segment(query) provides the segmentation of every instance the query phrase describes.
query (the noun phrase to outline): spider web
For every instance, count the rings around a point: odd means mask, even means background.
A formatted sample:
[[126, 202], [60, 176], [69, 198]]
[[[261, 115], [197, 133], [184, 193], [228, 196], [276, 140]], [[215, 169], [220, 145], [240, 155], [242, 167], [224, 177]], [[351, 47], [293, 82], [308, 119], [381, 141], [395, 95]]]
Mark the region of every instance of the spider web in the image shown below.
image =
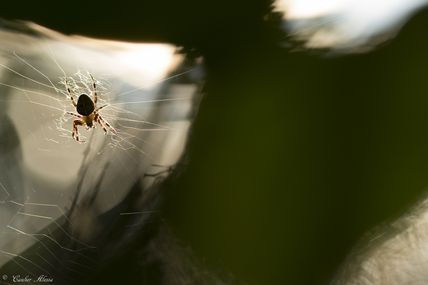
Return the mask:
[[[97, 266], [102, 248], [108, 246], [112, 254], [123, 249], [129, 239], [157, 213], [155, 190], [160, 178], [165, 177], [180, 158], [184, 149], [190, 122], [194, 115], [197, 102], [199, 70], [188, 66], [171, 47], [104, 42], [81, 38], [71, 41], [63, 36], [50, 34], [51, 40], [20, 36], [14, 40], [16, 45], [0, 52], [0, 103], [3, 111], [0, 132], [0, 233], [0, 281], [9, 284], [14, 276], [30, 276], [34, 282], [41, 275], [70, 282]], [[95, 80], [98, 93], [98, 106], [107, 105], [98, 113], [116, 129], [105, 134], [99, 124], [93, 129], [78, 128], [85, 143], [76, 142], [71, 135], [73, 117], [66, 112], [75, 112], [65, 85], [66, 81], [76, 99], [81, 94], [91, 94], [92, 75]], [[107, 240], [99, 238], [113, 231], [118, 236]], [[156, 69], [152, 58], [164, 64]], [[0, 32], [0, 36], [8, 38], [12, 35]], [[26, 41], [31, 41], [33, 45], [25, 45]]]

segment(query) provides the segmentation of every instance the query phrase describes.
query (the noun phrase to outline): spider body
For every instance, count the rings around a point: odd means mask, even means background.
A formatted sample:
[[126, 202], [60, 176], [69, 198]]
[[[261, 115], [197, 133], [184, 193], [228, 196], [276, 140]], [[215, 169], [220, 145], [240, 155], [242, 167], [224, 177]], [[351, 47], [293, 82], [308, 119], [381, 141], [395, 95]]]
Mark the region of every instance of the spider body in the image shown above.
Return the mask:
[[95, 104], [89, 96], [85, 94], [81, 94], [78, 99], [77, 103], [76, 110], [79, 114], [84, 116], [88, 116], [94, 112], [95, 108]]
[[77, 113], [67, 112], [69, 114], [79, 118], [73, 121], [72, 137], [79, 142], [84, 142], [79, 139], [78, 126], [86, 126], [87, 129], [91, 128], [95, 128], [97, 122], [103, 129], [105, 134], [107, 134], [107, 128], [111, 130], [114, 133], [116, 133], [115, 129], [105, 120], [101, 116], [98, 111], [107, 106], [106, 105], [99, 107], [96, 106], [98, 97], [95, 80], [92, 75], [90, 75], [92, 83], [91, 85], [92, 89], [93, 99], [86, 94], [82, 94], [78, 97], [77, 104], [66, 79], [65, 84], [66, 88], [73, 105], [76, 109]]
[[81, 94], [78, 99], [77, 102], [76, 106], [76, 110], [81, 116], [82, 114], [81, 121], [89, 128], [95, 127], [93, 126], [93, 122], [95, 118], [95, 104], [89, 96], [85, 94]]

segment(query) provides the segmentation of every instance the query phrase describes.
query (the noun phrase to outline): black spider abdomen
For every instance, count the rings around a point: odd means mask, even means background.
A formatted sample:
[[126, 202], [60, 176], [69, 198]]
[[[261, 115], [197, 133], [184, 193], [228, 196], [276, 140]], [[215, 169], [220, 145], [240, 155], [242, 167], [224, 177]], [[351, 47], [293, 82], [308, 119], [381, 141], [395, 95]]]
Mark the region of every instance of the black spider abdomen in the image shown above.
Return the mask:
[[93, 113], [95, 109], [95, 106], [93, 102], [89, 96], [85, 94], [81, 94], [78, 99], [76, 110], [80, 115], [87, 116]]

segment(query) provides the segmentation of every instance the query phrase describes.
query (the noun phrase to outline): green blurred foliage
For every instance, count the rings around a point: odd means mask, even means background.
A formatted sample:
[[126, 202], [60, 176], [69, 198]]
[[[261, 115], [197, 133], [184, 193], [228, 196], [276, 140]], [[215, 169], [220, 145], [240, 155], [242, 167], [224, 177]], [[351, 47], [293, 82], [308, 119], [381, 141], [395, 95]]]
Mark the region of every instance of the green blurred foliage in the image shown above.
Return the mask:
[[199, 256], [205, 258], [212, 268], [222, 268], [253, 284], [326, 284], [352, 248], [367, 231], [398, 216], [422, 196], [428, 183], [428, 91], [428, 41], [422, 37], [428, 16], [424, 13], [412, 20], [394, 41], [368, 54], [334, 58], [327, 58], [308, 53], [293, 53], [266, 42], [245, 47], [244, 52], [220, 59], [210, 57], [206, 65], [209, 72], [205, 97], [194, 129], [190, 147], [190, 164], [179, 184], [170, 196], [166, 207], [179, 235], [193, 246]]

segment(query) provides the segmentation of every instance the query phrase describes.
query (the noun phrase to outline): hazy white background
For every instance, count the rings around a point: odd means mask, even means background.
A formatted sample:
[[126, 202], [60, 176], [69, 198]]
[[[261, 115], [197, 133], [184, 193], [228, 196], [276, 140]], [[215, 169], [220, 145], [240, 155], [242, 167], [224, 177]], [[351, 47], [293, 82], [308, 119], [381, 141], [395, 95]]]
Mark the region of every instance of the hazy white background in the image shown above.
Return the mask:
[[286, 29], [292, 33], [296, 38], [305, 42], [306, 47], [315, 48], [330, 48], [338, 50], [351, 50], [355, 51], [364, 50], [376, 44], [394, 36], [406, 21], [419, 9], [427, 4], [428, 0], [325, 0], [321, 1], [317, 0], [278, 0], [276, 3], [276, 8], [284, 12], [284, 18], [287, 20]]

